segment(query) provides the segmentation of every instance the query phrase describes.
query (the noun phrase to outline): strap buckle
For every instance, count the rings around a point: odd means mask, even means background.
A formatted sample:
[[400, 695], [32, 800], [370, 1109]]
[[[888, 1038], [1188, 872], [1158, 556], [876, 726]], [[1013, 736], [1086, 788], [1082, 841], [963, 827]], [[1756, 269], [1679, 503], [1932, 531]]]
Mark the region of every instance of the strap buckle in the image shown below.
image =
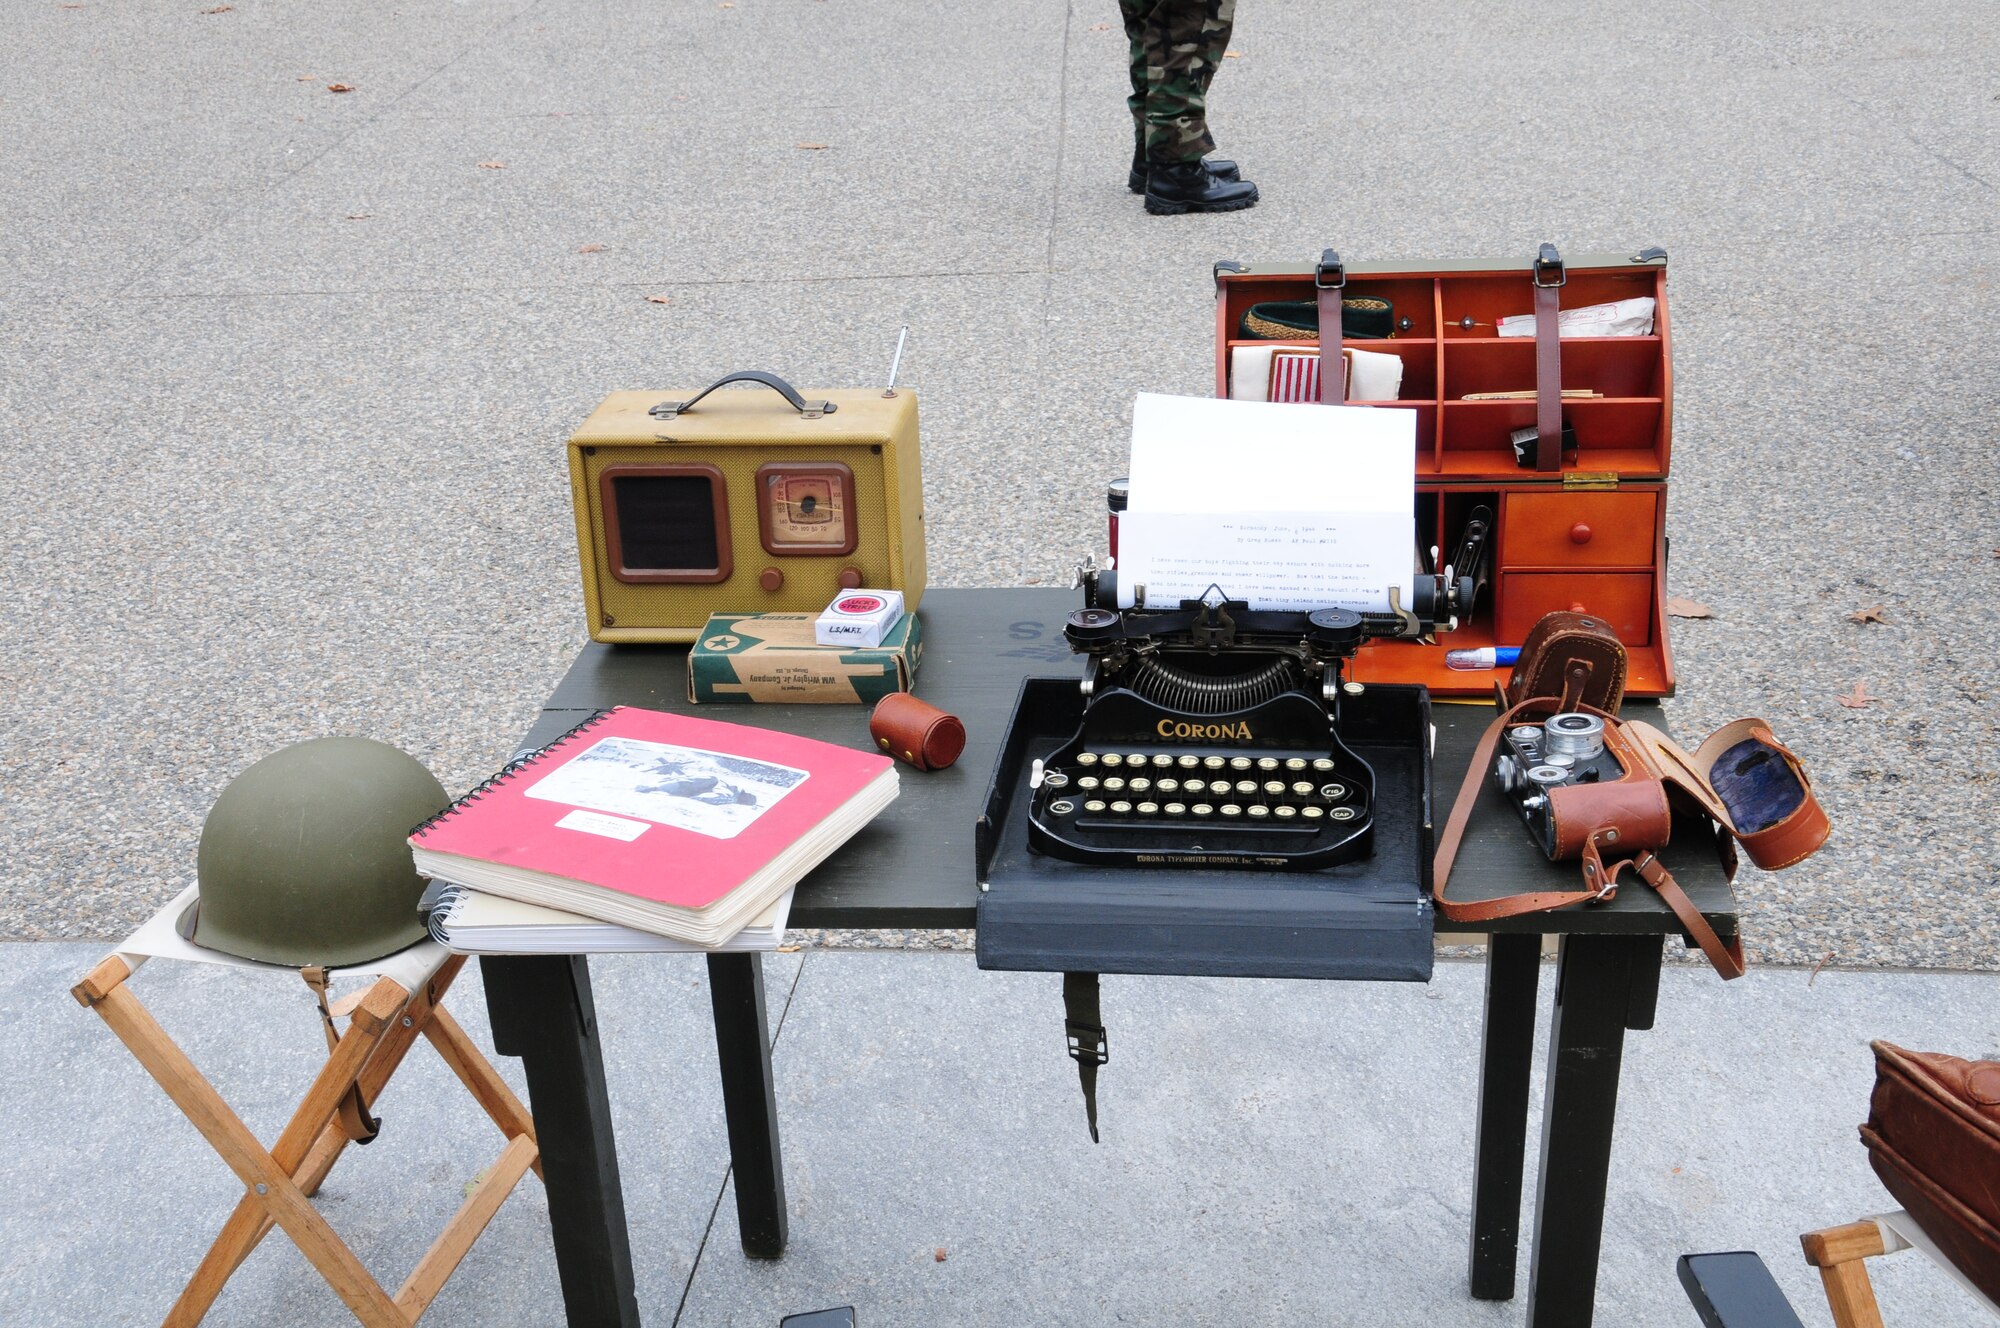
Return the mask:
[[1566, 284], [1566, 268], [1554, 244], [1545, 242], [1541, 245], [1533, 266], [1534, 285], [1539, 288], [1558, 288]]
[[1108, 1063], [1108, 1040], [1105, 1026], [1069, 1020], [1065, 1022], [1069, 1056], [1080, 1064], [1101, 1066]]
[[1317, 289], [1343, 289], [1346, 283], [1346, 275], [1344, 265], [1337, 252], [1329, 248], [1324, 251], [1315, 269], [1314, 284]]

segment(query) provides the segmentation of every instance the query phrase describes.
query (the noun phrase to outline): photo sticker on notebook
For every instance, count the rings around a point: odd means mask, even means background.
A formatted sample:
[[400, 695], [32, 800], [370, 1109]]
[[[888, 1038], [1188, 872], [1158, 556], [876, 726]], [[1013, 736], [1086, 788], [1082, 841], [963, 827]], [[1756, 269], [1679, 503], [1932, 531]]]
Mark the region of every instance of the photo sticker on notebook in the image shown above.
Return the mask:
[[654, 822], [721, 839], [733, 839], [808, 777], [808, 772], [781, 765], [688, 747], [615, 737], [603, 739], [524, 791], [528, 797]]

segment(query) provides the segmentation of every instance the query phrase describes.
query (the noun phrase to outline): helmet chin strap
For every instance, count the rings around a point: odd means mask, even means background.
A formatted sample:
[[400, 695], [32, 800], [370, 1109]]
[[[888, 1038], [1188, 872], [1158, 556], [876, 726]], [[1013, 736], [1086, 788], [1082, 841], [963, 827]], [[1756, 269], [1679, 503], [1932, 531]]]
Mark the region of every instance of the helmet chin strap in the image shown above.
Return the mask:
[[[351, 1141], [363, 1145], [372, 1142], [380, 1132], [380, 1120], [371, 1114], [357, 1078], [342, 1097], [337, 1113], [343, 1130]], [[328, 974], [325, 966], [308, 966], [300, 969], [302, 979], [315, 995], [330, 1056], [337, 1047], [340, 1037], [328, 1001]]]

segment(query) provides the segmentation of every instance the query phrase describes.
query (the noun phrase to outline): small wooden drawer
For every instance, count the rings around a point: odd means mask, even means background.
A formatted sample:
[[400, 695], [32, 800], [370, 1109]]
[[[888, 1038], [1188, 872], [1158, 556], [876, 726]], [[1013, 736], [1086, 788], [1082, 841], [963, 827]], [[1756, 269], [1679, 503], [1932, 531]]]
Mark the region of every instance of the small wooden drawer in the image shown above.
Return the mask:
[[1527, 493], [1517, 491], [1506, 494], [1498, 550], [1504, 566], [1609, 566], [1651, 567], [1657, 545], [1657, 494], [1650, 492], [1561, 492]]
[[1541, 617], [1552, 611], [1582, 611], [1605, 620], [1622, 642], [1629, 646], [1650, 644], [1654, 601], [1652, 574], [1578, 573], [1502, 573], [1497, 641], [1504, 645], [1519, 645]]

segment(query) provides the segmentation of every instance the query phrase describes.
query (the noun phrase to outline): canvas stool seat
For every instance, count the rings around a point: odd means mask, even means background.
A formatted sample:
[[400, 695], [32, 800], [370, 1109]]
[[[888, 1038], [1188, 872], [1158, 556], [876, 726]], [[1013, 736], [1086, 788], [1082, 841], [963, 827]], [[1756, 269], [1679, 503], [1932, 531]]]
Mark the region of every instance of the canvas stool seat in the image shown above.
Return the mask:
[[[531, 1115], [442, 1004], [465, 959], [427, 939], [376, 961], [329, 973], [330, 985], [366, 977], [373, 981], [330, 1004], [330, 1019], [347, 1021], [288, 1123], [267, 1150], [134, 994], [128, 980], [152, 958], [207, 963], [282, 976], [311, 999], [297, 969], [252, 961], [194, 945], [180, 936], [174, 922], [197, 894], [192, 885], [99, 963], [71, 992], [80, 1003], [96, 1011], [245, 1186], [245, 1192], [164, 1321], [169, 1328], [199, 1324], [229, 1278], [274, 1226], [281, 1226], [361, 1323], [371, 1328], [403, 1328], [419, 1319], [524, 1174], [541, 1166]], [[429, 1042], [507, 1140], [502, 1152], [393, 1296], [379, 1284], [309, 1201], [355, 1135], [340, 1111], [358, 1087], [361, 1102], [375, 1101], [419, 1035]]]

